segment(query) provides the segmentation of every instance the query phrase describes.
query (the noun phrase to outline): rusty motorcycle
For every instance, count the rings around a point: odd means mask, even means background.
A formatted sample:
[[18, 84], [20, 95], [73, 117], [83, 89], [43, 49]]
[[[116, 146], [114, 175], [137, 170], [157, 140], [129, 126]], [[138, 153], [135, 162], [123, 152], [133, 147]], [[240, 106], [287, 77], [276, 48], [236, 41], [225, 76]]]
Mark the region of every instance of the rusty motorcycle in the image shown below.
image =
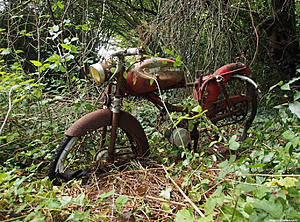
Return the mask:
[[[204, 76], [196, 75], [195, 82], [187, 82], [183, 70], [175, 65], [173, 60], [164, 58], [145, 58], [141, 55], [145, 54], [141, 48], [132, 48], [112, 53], [113, 61], [99, 62], [90, 66], [90, 72], [96, 83], [108, 83], [101, 97], [101, 108], [84, 116], [78, 120], [65, 131], [65, 138], [57, 149], [50, 164], [48, 174], [50, 179], [59, 182], [81, 177], [106, 165], [129, 158], [143, 157], [148, 152], [149, 146], [144, 130], [138, 120], [131, 114], [122, 110], [122, 99], [128, 95], [145, 98], [161, 108], [162, 112], [167, 109], [171, 112], [186, 112], [183, 106], [171, 104], [162, 100], [157, 91], [186, 87], [193, 87], [193, 98], [206, 112], [207, 118], [213, 123], [222, 126], [243, 122], [244, 128], [240, 140], [244, 140], [247, 136], [247, 132], [255, 117], [257, 110], [257, 103], [258, 85], [248, 76], [252, 71], [243, 63], [231, 63], [223, 66], [210, 75]], [[195, 148], [198, 144], [199, 134], [197, 127], [191, 132], [183, 125], [170, 130], [168, 134], [171, 141], [177, 145], [189, 145], [193, 142]], [[128, 68], [125, 64], [125, 56], [141, 56], [141, 58], [132, 63]]]

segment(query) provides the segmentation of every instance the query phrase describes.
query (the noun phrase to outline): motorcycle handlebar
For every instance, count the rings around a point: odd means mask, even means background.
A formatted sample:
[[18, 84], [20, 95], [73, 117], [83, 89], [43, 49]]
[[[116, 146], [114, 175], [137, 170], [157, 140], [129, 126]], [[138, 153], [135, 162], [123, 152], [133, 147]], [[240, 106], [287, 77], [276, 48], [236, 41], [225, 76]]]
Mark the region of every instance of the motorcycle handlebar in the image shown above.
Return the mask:
[[118, 56], [116, 57], [123, 56], [127, 56], [140, 55], [146, 52], [145, 51], [142, 47], [138, 47], [140, 48], [130, 48], [125, 50], [121, 50], [116, 52], [110, 55], [113, 56]]

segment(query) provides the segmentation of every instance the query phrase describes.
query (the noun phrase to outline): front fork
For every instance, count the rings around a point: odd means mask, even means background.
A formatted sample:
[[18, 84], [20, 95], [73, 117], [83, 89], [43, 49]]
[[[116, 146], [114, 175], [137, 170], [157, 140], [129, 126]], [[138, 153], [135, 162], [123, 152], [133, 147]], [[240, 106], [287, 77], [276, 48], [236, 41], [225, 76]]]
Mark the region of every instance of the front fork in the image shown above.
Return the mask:
[[110, 141], [108, 149], [108, 162], [113, 162], [115, 159], [115, 147], [116, 133], [118, 125], [120, 112], [121, 106], [121, 99], [118, 97], [114, 97], [112, 104], [112, 127]]

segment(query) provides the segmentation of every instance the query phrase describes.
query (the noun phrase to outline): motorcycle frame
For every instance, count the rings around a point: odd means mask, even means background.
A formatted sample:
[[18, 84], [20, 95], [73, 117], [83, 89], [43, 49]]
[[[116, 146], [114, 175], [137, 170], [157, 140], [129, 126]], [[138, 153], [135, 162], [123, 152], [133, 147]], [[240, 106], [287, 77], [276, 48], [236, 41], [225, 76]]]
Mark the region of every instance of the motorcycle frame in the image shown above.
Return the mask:
[[[110, 82], [106, 88], [105, 93], [108, 97], [113, 98], [111, 102], [110, 98], [105, 105], [107, 106], [107, 110], [100, 113], [96, 111], [88, 114], [75, 122], [70, 128], [66, 130], [65, 135], [70, 136], [81, 136], [85, 135], [87, 131], [93, 131], [103, 124], [104, 121], [111, 121], [112, 125], [109, 148], [108, 146], [108, 161], [111, 162], [115, 160], [115, 149], [116, 131], [119, 126], [119, 122], [122, 100], [128, 94], [135, 96], [138, 96], [146, 98], [154, 104], [159, 106], [165, 109], [165, 105], [170, 112], [184, 112], [183, 106], [176, 106], [163, 101], [153, 92], [141, 95], [134, 94], [132, 90], [129, 90], [126, 86], [126, 80], [123, 76], [123, 74], [126, 70], [124, 65], [124, 57], [119, 57], [119, 61], [122, 65], [120, 70], [114, 74], [116, 79], [116, 84], [115, 91], [112, 93], [112, 82]], [[224, 94], [230, 110], [230, 104], [228, 101], [228, 97], [225, 86], [226, 82], [234, 75], [244, 76], [245, 80], [254, 85], [257, 90], [258, 87], [255, 82], [246, 76], [251, 72], [246, 66], [240, 63], [231, 63], [223, 66], [211, 75], [198, 78], [193, 82], [186, 83], [176, 88], [190, 87], [194, 87], [195, 90], [194, 95], [198, 101], [201, 101], [205, 88], [207, 86], [210, 93], [210, 100], [217, 98], [220, 93]], [[141, 125], [137, 121], [133, 121], [136, 129], [141, 129]], [[131, 114], [129, 118], [134, 118]], [[102, 132], [103, 136], [107, 132]], [[199, 134], [195, 136], [198, 138]], [[101, 145], [103, 147], [103, 141]], [[111, 120], [106, 119], [111, 118]]]

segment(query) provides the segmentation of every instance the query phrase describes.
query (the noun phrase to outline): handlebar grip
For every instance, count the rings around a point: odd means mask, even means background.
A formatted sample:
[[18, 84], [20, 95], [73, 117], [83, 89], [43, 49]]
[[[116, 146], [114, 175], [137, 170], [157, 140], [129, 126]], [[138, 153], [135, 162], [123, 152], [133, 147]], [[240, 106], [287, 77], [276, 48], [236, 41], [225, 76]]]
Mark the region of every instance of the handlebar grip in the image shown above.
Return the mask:
[[110, 55], [113, 56], [127, 56], [140, 55], [146, 52], [145, 51], [142, 47], [138, 47], [140, 48], [129, 48], [125, 50], [121, 50], [116, 52]]
[[125, 54], [128, 55], [136, 55], [141, 54], [139, 52], [139, 48], [130, 48], [126, 50], [124, 51], [126, 51]]

